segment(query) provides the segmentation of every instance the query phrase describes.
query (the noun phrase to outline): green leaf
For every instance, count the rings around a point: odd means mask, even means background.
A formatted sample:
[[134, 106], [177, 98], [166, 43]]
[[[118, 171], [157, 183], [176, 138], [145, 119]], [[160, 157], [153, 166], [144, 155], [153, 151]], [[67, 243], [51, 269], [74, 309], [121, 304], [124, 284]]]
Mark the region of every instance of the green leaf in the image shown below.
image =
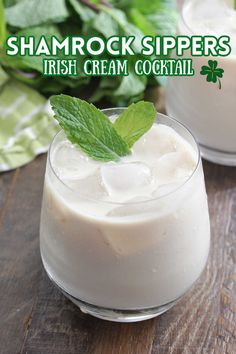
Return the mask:
[[91, 9], [88, 7], [83, 5], [80, 1], [76, 0], [69, 0], [70, 3], [73, 8], [77, 14], [81, 17], [82, 21], [87, 22], [88, 22], [94, 19], [95, 16], [96, 18], [96, 13]]
[[36, 26], [42, 24], [50, 22], [53, 23], [58, 23], [63, 21], [70, 15], [67, 9], [65, 0], [29, 0], [31, 1], [25, 0], [17, 3], [13, 6], [6, 8], [6, 19], [8, 24], [20, 28], [24, 28], [32, 26]]
[[3, 0], [4, 5], [5, 7], [9, 7], [15, 5], [15, 4], [20, 2], [24, 0]]
[[155, 36], [160, 35], [158, 36], [171, 35], [175, 36], [176, 34], [176, 28], [178, 17], [177, 13], [174, 9], [168, 8], [164, 8], [162, 9], [161, 9], [157, 12], [146, 16], [146, 19], [150, 24], [155, 32]]
[[145, 36], [146, 35], [156, 36], [156, 32], [155, 28], [145, 16], [136, 8], [131, 8], [129, 15], [133, 23], [140, 29], [141, 29]]
[[141, 101], [135, 104], [132, 104], [125, 110], [122, 113], [114, 123], [114, 127], [118, 133], [127, 143], [129, 147], [132, 147], [135, 142], [152, 127], [156, 117], [156, 110], [153, 104], [149, 102]]
[[118, 77], [105, 77], [101, 78], [98, 87], [89, 99], [93, 102], [97, 102], [103, 98], [107, 98], [112, 104], [116, 106], [120, 106], [124, 107], [133, 102], [136, 102], [144, 98], [144, 91], [146, 87], [147, 83], [147, 77], [143, 76], [143, 77], [135, 75], [131, 70], [128, 76]]
[[134, 36], [135, 38], [133, 42], [133, 47], [136, 52], [136, 53], [140, 53], [142, 49], [142, 43], [143, 33], [141, 30], [131, 23], [129, 21], [126, 15], [123, 11], [120, 10], [99, 5], [99, 10], [103, 11], [109, 15], [116, 22], [123, 33], [123, 35], [130, 36]]
[[123, 97], [128, 96], [136, 96], [142, 93], [145, 89], [147, 81], [147, 77], [143, 76], [138, 76], [132, 72], [130, 71], [129, 75], [127, 76], [122, 77], [122, 80], [120, 85], [119, 86], [113, 93], [114, 96], [119, 96]]
[[66, 133], [67, 137], [71, 142], [80, 146], [80, 148], [92, 158], [96, 160], [107, 161], [116, 161], [120, 159], [120, 157], [124, 156], [130, 153], [128, 145], [118, 134], [107, 116], [93, 105], [85, 101], [72, 97], [64, 95], [57, 96], [52, 96], [50, 100], [57, 120]]
[[116, 77], [110, 76], [112, 77], [107, 76], [109, 77], [102, 77], [100, 80], [97, 88], [90, 98], [90, 101], [93, 102], [97, 102], [104, 98], [105, 97], [109, 98], [112, 94], [113, 96], [113, 92], [119, 85], [119, 83], [120, 77]]
[[176, 0], [155, 0], [150, 2], [147, 7], [147, 2], [143, 0], [133, 0], [128, 8], [130, 8], [128, 14], [132, 22], [146, 35], [156, 36], [159, 35], [176, 35], [176, 28], [178, 17], [176, 9]]
[[119, 34], [119, 29], [118, 24], [110, 15], [103, 11], [100, 11], [98, 15], [94, 18], [94, 20], [92, 24], [93, 28], [100, 33], [106, 38]]
[[141, 12], [144, 14], [153, 13], [159, 10], [163, 5], [164, 0], [153, 0], [150, 2], [149, 3], [147, 7], [147, 1], [145, 0], [132, 0], [132, 7], [136, 8]]
[[[8, 56], [6, 53], [7, 46], [5, 45], [1, 54], [1, 62], [3, 66], [24, 70], [36, 70], [42, 73], [43, 71], [43, 59], [48, 57], [44, 55], [36, 56], [27, 56], [29, 55], [22, 56], [18, 55], [14, 56]], [[43, 25], [41, 26], [31, 27], [22, 30], [16, 33], [16, 35], [21, 36], [27, 36], [31, 35], [35, 37], [36, 44], [40, 39], [42, 35], [44, 35], [49, 48], [51, 47], [51, 36], [53, 35], [60, 39], [61, 37], [60, 33], [56, 25]]]

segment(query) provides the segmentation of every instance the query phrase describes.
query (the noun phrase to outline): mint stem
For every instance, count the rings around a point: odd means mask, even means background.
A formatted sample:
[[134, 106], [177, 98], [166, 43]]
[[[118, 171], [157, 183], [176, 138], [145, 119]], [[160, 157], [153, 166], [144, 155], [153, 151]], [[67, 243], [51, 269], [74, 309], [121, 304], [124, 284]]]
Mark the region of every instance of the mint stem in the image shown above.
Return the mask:
[[222, 85], [220, 79], [218, 79], [219, 89], [220, 91], [222, 87]]
[[[82, 3], [86, 6], [92, 9], [93, 11], [98, 12], [99, 12], [100, 8], [99, 10], [99, 4], [94, 3], [88, 0], [81, 0]], [[105, 6], [106, 7], [111, 8], [113, 7], [112, 4], [111, 4], [106, 0], [100, 0], [100, 4]]]

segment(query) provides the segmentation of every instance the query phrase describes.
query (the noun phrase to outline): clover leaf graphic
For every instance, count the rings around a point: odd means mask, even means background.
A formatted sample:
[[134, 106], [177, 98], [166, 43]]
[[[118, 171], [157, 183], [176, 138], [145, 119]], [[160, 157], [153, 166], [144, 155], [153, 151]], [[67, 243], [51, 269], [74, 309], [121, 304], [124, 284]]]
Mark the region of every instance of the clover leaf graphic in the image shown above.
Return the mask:
[[220, 68], [216, 67], [218, 66], [218, 62], [215, 60], [209, 60], [208, 63], [209, 66], [202, 66], [200, 74], [203, 75], [207, 75], [206, 79], [208, 83], [209, 82], [216, 83], [218, 80], [219, 88], [220, 90], [221, 88], [221, 82], [219, 78], [222, 78], [223, 76], [224, 70]]

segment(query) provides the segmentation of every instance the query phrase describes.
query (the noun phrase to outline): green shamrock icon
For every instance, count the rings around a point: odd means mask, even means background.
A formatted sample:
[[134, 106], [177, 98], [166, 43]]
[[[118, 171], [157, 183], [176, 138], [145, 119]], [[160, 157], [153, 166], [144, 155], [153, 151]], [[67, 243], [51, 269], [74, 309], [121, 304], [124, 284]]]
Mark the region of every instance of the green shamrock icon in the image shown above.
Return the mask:
[[219, 78], [222, 78], [223, 76], [224, 70], [220, 68], [216, 67], [218, 66], [218, 62], [215, 60], [209, 60], [208, 63], [209, 66], [202, 66], [200, 74], [203, 75], [207, 75], [207, 79], [206, 77], [207, 82], [209, 82], [216, 83], [218, 80], [219, 88], [220, 90], [221, 88], [221, 82]]

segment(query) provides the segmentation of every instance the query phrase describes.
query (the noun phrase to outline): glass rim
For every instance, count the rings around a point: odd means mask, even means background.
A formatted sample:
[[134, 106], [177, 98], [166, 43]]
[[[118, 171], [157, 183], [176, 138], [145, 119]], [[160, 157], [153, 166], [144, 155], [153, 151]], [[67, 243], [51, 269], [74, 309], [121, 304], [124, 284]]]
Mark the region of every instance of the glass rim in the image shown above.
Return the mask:
[[[56, 133], [51, 142], [49, 147], [48, 154], [48, 159], [50, 168], [53, 173], [53, 175], [59, 183], [63, 185], [67, 189], [82, 198], [94, 203], [98, 203], [100, 204], [121, 206], [128, 205], [142, 205], [154, 202], [158, 200], [162, 200], [171, 195], [177, 192], [186, 185], [186, 184], [190, 182], [197, 172], [199, 168], [201, 161], [201, 155], [199, 145], [196, 140], [196, 139], [190, 130], [183, 124], [177, 120], [165, 114], [157, 112], [157, 117], [161, 116], [165, 118], [178, 125], [187, 132], [187, 134], [191, 137], [196, 148], [197, 156], [197, 160], [196, 165], [193, 171], [189, 177], [172, 190], [160, 196], [144, 200], [132, 202], [128, 201], [122, 202], [118, 202], [106, 200], [102, 200], [95, 198], [93, 198], [83, 193], [75, 191], [75, 189], [66, 184], [57, 174], [55, 170], [51, 159], [52, 155], [52, 149], [55, 142], [58, 136], [63, 133], [64, 133], [62, 128]], [[102, 109], [103, 113], [110, 111], [124, 110], [127, 107], [114, 107], [116, 108], [110, 108]]]
[[193, 34], [197, 34], [194, 31], [189, 25], [186, 20], [185, 15], [184, 17], [184, 12], [188, 3], [191, 3], [189, 2], [193, 0], [184, 0], [183, 4], [180, 11], [181, 20], [182, 20], [184, 24], [191, 33], [191, 34], [195, 35]]

